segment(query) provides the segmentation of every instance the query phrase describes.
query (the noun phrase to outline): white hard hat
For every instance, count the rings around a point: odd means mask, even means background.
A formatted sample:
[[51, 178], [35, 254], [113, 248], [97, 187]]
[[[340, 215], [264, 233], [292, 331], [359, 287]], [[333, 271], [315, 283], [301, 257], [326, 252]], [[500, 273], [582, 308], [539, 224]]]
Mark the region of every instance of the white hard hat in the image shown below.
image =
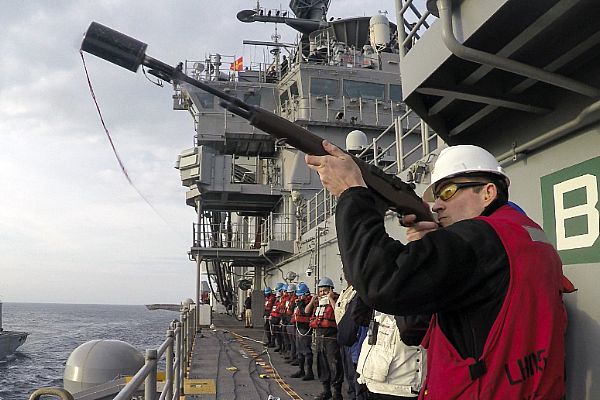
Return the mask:
[[295, 292], [297, 287], [296, 288], [296, 284], [290, 283], [287, 288], [286, 292], [290, 293]]
[[445, 148], [440, 153], [432, 171], [431, 178], [431, 183], [424, 192], [423, 199], [430, 202], [435, 200], [433, 190], [436, 184], [445, 179], [461, 175], [475, 173], [493, 174], [502, 177], [506, 182], [508, 187], [510, 183], [509, 179], [503, 169], [493, 155], [481, 147], [470, 145], [458, 145]]

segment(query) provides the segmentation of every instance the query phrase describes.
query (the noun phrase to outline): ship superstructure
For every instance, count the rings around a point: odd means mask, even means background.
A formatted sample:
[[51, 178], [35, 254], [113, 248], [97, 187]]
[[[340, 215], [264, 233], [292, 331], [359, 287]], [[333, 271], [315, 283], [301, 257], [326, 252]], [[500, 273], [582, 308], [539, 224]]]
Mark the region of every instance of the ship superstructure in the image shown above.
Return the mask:
[[[187, 204], [196, 208], [199, 218], [194, 224], [194, 240], [189, 255], [198, 265], [198, 270], [208, 274], [221, 303], [235, 314], [241, 308], [242, 290], [252, 286], [259, 305], [260, 288], [279, 280], [312, 282], [320, 276], [329, 275], [341, 282], [342, 274], [331, 217], [335, 209], [335, 199], [323, 190], [317, 175], [306, 167], [303, 154], [250, 125], [244, 120], [220, 107], [215, 97], [200, 90], [180, 85], [176, 87], [173, 108], [190, 111], [196, 127], [196, 147], [183, 151], [177, 163], [184, 186], [188, 187]], [[395, 25], [382, 13], [375, 16], [327, 20], [328, 1], [290, 1], [291, 11], [256, 9], [239, 11], [238, 18], [243, 22], [270, 22], [289, 25], [301, 33], [295, 45], [277, 42], [244, 41], [247, 45], [267, 45], [274, 59], [268, 64], [251, 64], [241, 69], [234, 59], [212, 54], [206, 60], [186, 62], [185, 72], [227, 93], [273, 112], [374, 163], [390, 174], [398, 174], [412, 167], [413, 180], [419, 180], [425, 170], [416, 164], [439, 146], [437, 136], [403, 103], [399, 67], [400, 55]]]
[[[580, 291], [565, 297], [571, 323], [567, 335], [567, 377], [569, 398], [595, 398], [593, 372], [599, 364], [592, 349], [597, 348], [599, 315], [594, 285], [599, 276], [596, 271], [600, 258], [600, 156], [600, 67], [599, 7], [591, 0], [561, 0], [525, 2], [517, 0], [431, 0], [424, 2], [396, 0], [396, 20], [403, 23], [389, 44], [379, 48], [370, 41], [349, 43], [349, 37], [366, 31], [366, 19], [328, 21], [312, 9], [312, 22], [298, 26], [311, 26], [312, 32], [304, 32], [300, 44], [273, 85], [274, 111], [343, 147], [347, 132], [358, 128], [366, 134], [370, 145], [375, 138], [380, 139], [366, 151], [386, 170], [416, 184], [426, 182], [436, 148], [447, 144], [476, 144], [494, 153], [511, 177], [511, 198], [542, 226], [563, 259], [565, 273]], [[271, 178], [272, 192], [280, 196], [272, 209], [254, 217], [247, 246], [253, 251], [254, 268], [246, 261], [228, 260], [213, 256], [222, 250], [197, 240], [191, 254], [197, 262], [216, 259], [228, 266], [247, 264], [245, 269], [229, 269], [253, 277], [254, 289], [280, 280], [311, 282], [312, 277], [327, 275], [343, 285], [333, 217], [336, 201], [321, 190], [317, 178], [304, 168], [301, 154], [274, 143], [273, 159], [278, 176]], [[294, 27], [293, 22], [258, 9], [243, 12], [240, 19], [261, 21], [276, 20]], [[202, 197], [209, 192], [210, 184], [190, 195], [203, 215]], [[385, 220], [389, 233], [402, 239], [403, 233], [392, 216]], [[401, 82], [396, 72], [396, 63], [400, 64]], [[247, 210], [237, 210], [242, 221]]]
[[[439, 16], [425, 32], [419, 30], [419, 36], [408, 33], [405, 38], [413, 46], [400, 54], [404, 101], [413, 109], [450, 144], [477, 144], [492, 152], [505, 168], [511, 179], [510, 197], [543, 227], [549, 241], [557, 248], [564, 265], [564, 273], [579, 290], [564, 297], [568, 313], [566, 380], [568, 399], [593, 399], [599, 396], [594, 372], [600, 365], [595, 349], [600, 338], [598, 331], [599, 313], [597, 284], [600, 259], [600, 206], [598, 195], [600, 187], [600, 26], [597, 22], [600, 12], [597, 2], [584, 0], [521, 1], [517, 0], [427, 0], [427, 7], [417, 7], [421, 15]], [[400, 20], [410, 18], [412, 0], [397, 1]], [[519, 379], [527, 379], [532, 375], [524, 369]], [[424, 27], [416, 24], [415, 31]]]

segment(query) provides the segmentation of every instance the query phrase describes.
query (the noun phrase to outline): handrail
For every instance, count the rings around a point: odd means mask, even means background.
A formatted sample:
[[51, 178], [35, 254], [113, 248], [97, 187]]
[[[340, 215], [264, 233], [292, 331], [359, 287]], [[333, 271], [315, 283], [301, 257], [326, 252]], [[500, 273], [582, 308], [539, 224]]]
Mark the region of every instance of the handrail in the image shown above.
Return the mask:
[[[195, 312], [193, 308], [186, 308], [181, 314], [181, 321], [173, 321], [167, 331], [167, 337], [158, 349], [150, 349], [146, 350], [145, 364], [118, 394], [113, 400], [129, 400], [143, 383], [145, 387], [144, 400], [163, 400], [167, 399], [178, 400], [183, 392], [183, 377], [185, 373], [185, 363], [189, 358], [188, 354], [191, 350], [192, 337], [194, 333], [192, 328], [195, 323]], [[157, 370], [158, 360], [166, 353], [166, 376], [164, 388], [159, 397], [157, 397]]]
[[[401, 59], [404, 57], [407, 51], [416, 41], [420, 39], [419, 31], [422, 29], [427, 30], [430, 26], [427, 20], [434, 17], [428, 9], [421, 13], [417, 7], [413, 4], [413, 0], [396, 0], [396, 13], [397, 21], [403, 21], [403, 23], [397, 23], [399, 50], [399, 54]], [[404, 16], [410, 8], [416, 22], [411, 22]], [[405, 30], [405, 26], [409, 30], [408, 35]]]
[[[182, 319], [188, 321], [185, 327], [180, 321], [174, 320], [168, 328], [165, 341], [156, 349], [146, 349], [145, 363], [113, 399], [114, 400], [129, 400], [144, 383], [144, 400], [158, 400], [157, 393], [157, 368], [159, 359], [166, 353], [166, 376], [164, 388], [160, 396], [160, 400], [178, 400], [183, 392], [183, 378], [185, 371], [185, 365], [182, 361], [186, 359], [187, 355], [182, 353], [191, 351], [192, 337], [195, 331], [191, 329], [195, 323], [195, 310], [187, 307], [182, 313]], [[62, 400], [74, 400], [74, 396], [65, 389], [52, 387], [39, 388], [31, 394], [29, 400], [37, 400], [44, 396], [50, 395], [58, 397]], [[190, 344], [184, 348], [183, 343]]]
[[46, 396], [50, 395], [59, 397], [62, 400], [74, 400], [72, 394], [65, 390], [60, 388], [48, 387], [40, 388], [33, 392], [29, 398], [29, 400], [39, 400], [42, 396]]
[[[369, 161], [376, 164], [382, 164], [383, 158], [388, 151], [396, 151], [396, 157], [392, 160], [384, 160], [390, 165], [379, 165], [386, 173], [399, 174], [403, 172], [410, 157], [417, 159], [428, 157], [431, 153], [429, 142], [437, 137], [437, 133], [429, 129], [420, 118], [414, 120], [410, 118], [417, 115], [412, 109], [408, 109], [403, 114], [395, 118], [393, 123], [374, 139], [359, 153], [357, 157], [367, 157], [372, 151], [373, 159]], [[300, 234], [304, 234], [309, 230], [316, 227], [335, 213], [336, 201], [335, 197], [324, 188], [302, 204], [302, 211], [298, 213], [305, 221], [299, 221]], [[420, 140], [414, 146], [404, 151], [405, 144], [408, 137], [417, 133], [421, 129]], [[379, 148], [378, 143], [393, 134], [395, 135], [391, 142], [386, 144]], [[402, 126], [402, 121], [406, 121], [406, 127]], [[421, 149], [421, 154], [415, 154]]]
[[149, 360], [148, 356], [149, 348], [146, 355], [146, 362], [143, 366], [117, 395], [113, 400], [126, 400], [130, 399], [142, 384], [147, 376], [151, 373], [150, 372], [156, 368], [156, 358]]

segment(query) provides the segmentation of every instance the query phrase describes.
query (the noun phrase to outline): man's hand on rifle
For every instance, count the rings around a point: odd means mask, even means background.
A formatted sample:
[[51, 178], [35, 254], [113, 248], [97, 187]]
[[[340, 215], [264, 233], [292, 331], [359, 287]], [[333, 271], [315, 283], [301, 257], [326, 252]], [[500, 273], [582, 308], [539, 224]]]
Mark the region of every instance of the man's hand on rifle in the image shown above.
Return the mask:
[[335, 196], [339, 197], [343, 192], [349, 188], [358, 186], [367, 187], [359, 168], [350, 155], [346, 154], [336, 146], [324, 139], [323, 148], [330, 154], [323, 156], [305, 155], [305, 161], [309, 168], [317, 172], [324, 187]]
[[401, 225], [408, 228], [406, 232], [408, 242], [421, 239], [426, 234], [439, 228], [438, 222], [426, 221], [417, 222], [415, 214], [409, 214], [401, 217], [400, 222]]

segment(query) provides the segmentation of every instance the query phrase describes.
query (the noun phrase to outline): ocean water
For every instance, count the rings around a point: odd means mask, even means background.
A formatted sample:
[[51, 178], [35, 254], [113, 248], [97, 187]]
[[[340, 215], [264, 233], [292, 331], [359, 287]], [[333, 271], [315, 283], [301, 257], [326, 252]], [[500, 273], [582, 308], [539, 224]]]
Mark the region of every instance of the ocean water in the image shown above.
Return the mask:
[[32, 303], [3, 303], [3, 326], [6, 330], [25, 331], [30, 333], [25, 344], [18, 349], [14, 356], [0, 362], [0, 400], [26, 400], [33, 391], [44, 386], [62, 387], [64, 367], [71, 352], [80, 345], [88, 341], [98, 339], [112, 339], [125, 341], [141, 351], [150, 348], [157, 348], [164, 341], [169, 322], [179, 317], [177, 312], [161, 310], [148, 311], [144, 306], [113, 305], [36, 304]]

